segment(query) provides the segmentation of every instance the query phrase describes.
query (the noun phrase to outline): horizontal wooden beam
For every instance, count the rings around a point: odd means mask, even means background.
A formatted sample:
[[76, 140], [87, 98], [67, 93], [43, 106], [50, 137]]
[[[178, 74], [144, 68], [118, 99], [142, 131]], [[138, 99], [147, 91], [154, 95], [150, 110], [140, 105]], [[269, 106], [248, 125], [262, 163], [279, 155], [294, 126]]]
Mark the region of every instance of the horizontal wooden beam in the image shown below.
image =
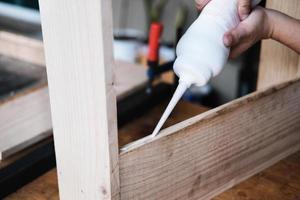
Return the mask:
[[12, 33], [4, 31], [0, 31], [0, 54], [6, 56], [21, 60], [40, 66], [45, 66], [45, 59], [44, 54], [43, 45], [42, 41], [32, 38], [27, 37], [22, 35]]
[[50, 107], [48, 89], [45, 84], [40, 86], [24, 91], [7, 101], [0, 104], [0, 115], [2, 116], [0, 120], [0, 160], [4, 159], [12, 154], [17, 152], [51, 135], [52, 134], [50, 131], [52, 127], [50, 111]]
[[165, 130], [156, 138], [148, 137], [130, 144], [122, 149], [120, 156], [120, 173], [121, 199], [209, 199], [268, 167], [276, 162], [300, 149], [300, 80], [298, 79], [266, 90], [257, 92], [202, 114]]
[[[0, 54], [6, 56], [20, 60], [28, 62], [41, 67], [46, 67], [45, 62], [44, 49], [43, 42], [37, 39], [31, 38], [25, 36], [4, 31], [0, 31]], [[122, 61], [115, 61], [116, 65], [115, 87], [118, 99], [120, 99], [126, 96], [142, 86], [147, 82], [146, 68], [142, 66]]]

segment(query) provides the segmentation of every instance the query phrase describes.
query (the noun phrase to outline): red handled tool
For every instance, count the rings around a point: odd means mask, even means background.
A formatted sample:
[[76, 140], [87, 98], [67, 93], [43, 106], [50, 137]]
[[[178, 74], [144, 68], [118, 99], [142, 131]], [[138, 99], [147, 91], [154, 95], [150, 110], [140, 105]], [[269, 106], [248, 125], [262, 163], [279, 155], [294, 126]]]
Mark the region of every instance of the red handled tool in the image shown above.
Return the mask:
[[152, 23], [150, 27], [149, 38], [148, 57], [148, 67], [149, 65], [148, 72], [148, 79], [149, 77], [148, 86], [148, 92], [151, 92], [152, 81], [154, 80], [155, 75], [153, 69], [157, 67], [159, 62], [159, 54], [160, 40], [163, 30], [163, 25], [160, 23], [154, 22], [156, 23]]
[[152, 23], [150, 28], [149, 37], [149, 46], [148, 57], [148, 61], [153, 62], [158, 62], [159, 58], [159, 48], [160, 38], [162, 34], [163, 29], [163, 25], [160, 23]]

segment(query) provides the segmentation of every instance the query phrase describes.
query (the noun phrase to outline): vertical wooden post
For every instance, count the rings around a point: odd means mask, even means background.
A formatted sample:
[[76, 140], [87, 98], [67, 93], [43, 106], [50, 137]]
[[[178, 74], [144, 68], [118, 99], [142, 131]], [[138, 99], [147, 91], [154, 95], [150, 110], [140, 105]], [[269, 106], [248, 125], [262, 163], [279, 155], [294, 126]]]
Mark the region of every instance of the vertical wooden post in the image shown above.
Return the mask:
[[[261, 57], [259, 73], [258, 84], [258, 89], [260, 89], [292, 79], [300, 75], [300, 56], [295, 52], [290, 49], [279, 43], [274, 41], [269, 40], [262, 43]], [[267, 0], [267, 7], [270, 8], [281, 11], [293, 17], [300, 18], [300, 0]]]
[[112, 9], [110, 0], [39, 0], [40, 7], [48, 77], [53, 125], [60, 195], [60, 199], [67, 200], [85, 199], [89, 200], [112, 199], [119, 199], [119, 177], [117, 131], [116, 114], [116, 98], [113, 83], [114, 73], [113, 69], [112, 40]]

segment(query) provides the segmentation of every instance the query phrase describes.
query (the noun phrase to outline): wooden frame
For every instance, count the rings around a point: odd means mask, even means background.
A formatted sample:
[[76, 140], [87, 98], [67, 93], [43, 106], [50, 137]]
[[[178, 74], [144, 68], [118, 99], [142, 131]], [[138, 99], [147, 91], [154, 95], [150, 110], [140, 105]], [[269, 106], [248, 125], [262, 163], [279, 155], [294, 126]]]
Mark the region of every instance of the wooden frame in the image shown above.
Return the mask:
[[213, 197], [223, 191], [296, 151], [300, 150], [300, 81], [297, 79], [247, 96], [183, 122], [165, 130], [156, 138], [147, 137], [128, 145], [119, 151], [117, 140], [116, 113], [116, 97], [114, 89], [114, 65], [112, 53], [112, 24], [111, 1], [105, 0], [72, 1], [68, 0], [42, 0], [40, 3], [50, 94], [58, 172], [60, 195], [60, 199], [207, 199]]

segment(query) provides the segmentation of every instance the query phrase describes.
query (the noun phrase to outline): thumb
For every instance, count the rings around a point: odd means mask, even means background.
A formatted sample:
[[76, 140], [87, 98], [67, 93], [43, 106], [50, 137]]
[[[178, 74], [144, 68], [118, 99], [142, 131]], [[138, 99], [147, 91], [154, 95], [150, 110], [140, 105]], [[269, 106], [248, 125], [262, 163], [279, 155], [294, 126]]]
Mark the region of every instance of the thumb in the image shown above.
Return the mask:
[[234, 46], [241, 42], [241, 40], [247, 36], [247, 32], [246, 29], [243, 28], [242, 24], [240, 24], [234, 29], [224, 34], [223, 41], [225, 46], [230, 47]]

